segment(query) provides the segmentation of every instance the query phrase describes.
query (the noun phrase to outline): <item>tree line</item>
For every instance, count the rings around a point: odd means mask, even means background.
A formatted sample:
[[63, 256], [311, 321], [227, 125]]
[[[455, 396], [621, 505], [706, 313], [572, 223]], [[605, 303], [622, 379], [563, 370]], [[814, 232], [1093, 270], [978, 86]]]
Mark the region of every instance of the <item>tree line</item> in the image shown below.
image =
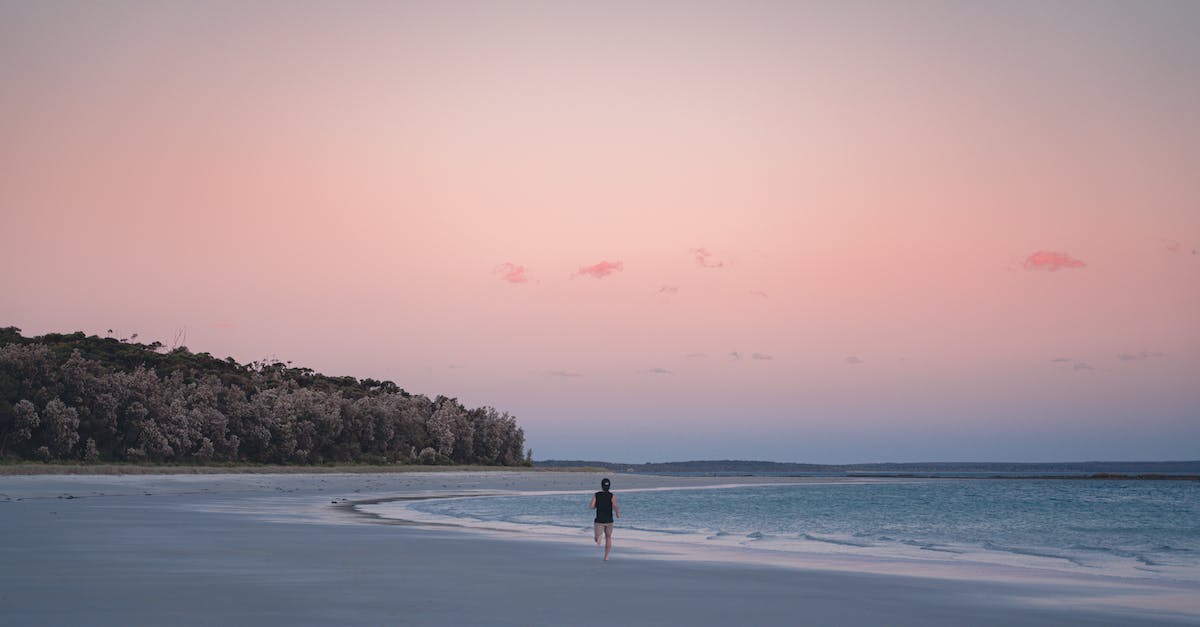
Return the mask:
[[279, 464], [366, 463], [516, 465], [531, 463], [532, 452], [524, 451], [524, 433], [513, 416], [490, 407], [467, 408], [453, 398], [412, 395], [390, 381], [328, 376], [271, 359], [243, 364], [190, 350], [75, 333], [24, 338], [16, 327], [0, 328], [0, 458], [44, 461], [202, 463], [225, 462]]

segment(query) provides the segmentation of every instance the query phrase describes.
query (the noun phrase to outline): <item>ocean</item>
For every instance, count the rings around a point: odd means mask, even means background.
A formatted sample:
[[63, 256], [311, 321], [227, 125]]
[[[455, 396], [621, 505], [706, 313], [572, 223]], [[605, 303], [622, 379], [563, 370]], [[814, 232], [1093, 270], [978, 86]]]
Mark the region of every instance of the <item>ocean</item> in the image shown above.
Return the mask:
[[[811, 479], [800, 483], [616, 491], [622, 513], [615, 537], [643, 547], [663, 546], [682, 547], [700, 555], [719, 547], [723, 559], [768, 556], [774, 561], [803, 565], [817, 558], [837, 556], [879, 560], [934, 561], [1036, 568], [1132, 577], [1200, 582], [1200, 481], [1038, 479]], [[375, 505], [371, 510], [385, 516], [495, 530], [516, 531], [534, 538], [591, 540], [591, 513], [586, 507], [591, 493], [533, 493], [437, 499]]]

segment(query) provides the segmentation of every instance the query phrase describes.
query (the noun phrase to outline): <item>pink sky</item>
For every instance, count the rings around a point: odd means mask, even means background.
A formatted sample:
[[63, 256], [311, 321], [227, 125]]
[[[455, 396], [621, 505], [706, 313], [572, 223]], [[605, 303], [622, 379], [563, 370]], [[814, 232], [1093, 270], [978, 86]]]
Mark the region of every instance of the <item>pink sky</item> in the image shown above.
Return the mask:
[[469, 405], [490, 404], [518, 416], [537, 457], [635, 461], [738, 457], [787, 461], [1200, 459], [1200, 81], [1200, 6], [1193, 3], [1055, 4], [643, 3], [118, 3], [6, 3], [0, 7], [0, 321], [33, 334], [79, 330], [170, 342], [184, 328], [189, 348], [245, 361], [274, 356], [332, 374], [390, 379], [412, 392], [456, 396]]

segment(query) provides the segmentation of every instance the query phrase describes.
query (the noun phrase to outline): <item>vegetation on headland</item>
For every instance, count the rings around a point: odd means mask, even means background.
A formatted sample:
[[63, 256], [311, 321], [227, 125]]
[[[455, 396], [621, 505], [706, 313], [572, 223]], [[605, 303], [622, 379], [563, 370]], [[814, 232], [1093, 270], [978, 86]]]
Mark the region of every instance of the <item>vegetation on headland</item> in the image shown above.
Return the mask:
[[203, 465], [228, 473], [223, 464], [301, 465], [316, 471], [322, 464], [423, 465], [472, 464], [483, 466], [529, 466], [532, 454], [524, 450], [524, 433], [513, 416], [488, 407], [468, 409], [454, 398], [410, 394], [391, 381], [328, 376], [278, 361], [243, 363], [177, 347], [169, 349], [157, 342], [148, 344], [78, 333], [23, 337], [16, 327], [0, 328], [0, 459], [75, 464], [130, 463]]
[[296, 465], [213, 463], [158, 464], [150, 463], [72, 463], [13, 461], [0, 462], [0, 476], [33, 475], [215, 475], [238, 474], [375, 474], [463, 472], [598, 472], [602, 470], [594, 468], [546, 469], [531, 468], [525, 465], [511, 466], [369, 464], [338, 464]]

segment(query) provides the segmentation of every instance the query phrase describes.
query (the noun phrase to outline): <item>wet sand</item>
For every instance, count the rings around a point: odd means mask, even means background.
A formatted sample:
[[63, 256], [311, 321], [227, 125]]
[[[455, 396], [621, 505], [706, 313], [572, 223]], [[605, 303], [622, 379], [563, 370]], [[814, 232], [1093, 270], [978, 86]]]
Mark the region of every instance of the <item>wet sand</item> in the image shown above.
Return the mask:
[[[619, 547], [607, 564], [589, 539], [575, 545], [531, 540], [517, 534], [486, 536], [456, 528], [401, 524], [365, 513], [355, 505], [372, 500], [511, 490], [578, 490], [585, 496], [600, 477], [586, 473], [519, 472], [383, 474], [102, 476], [0, 476], [0, 602], [4, 624], [21, 625], [780, 625], [1195, 625], [1198, 615], [1149, 608], [1137, 589], [1124, 590], [1066, 579], [1061, 582], [987, 581], [673, 559]], [[624, 488], [708, 484], [713, 479], [621, 476]]]

